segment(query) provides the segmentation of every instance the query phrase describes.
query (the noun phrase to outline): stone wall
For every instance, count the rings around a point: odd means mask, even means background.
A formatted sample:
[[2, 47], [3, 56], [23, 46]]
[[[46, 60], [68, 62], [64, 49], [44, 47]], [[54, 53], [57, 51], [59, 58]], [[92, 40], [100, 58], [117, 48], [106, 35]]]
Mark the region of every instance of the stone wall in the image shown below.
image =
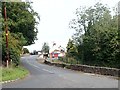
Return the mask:
[[49, 65], [53, 65], [59, 67], [61, 67], [74, 70], [81, 71], [87, 73], [91, 73], [105, 75], [111, 76], [120, 77], [120, 70], [119, 72], [120, 69], [112, 68], [103, 67], [99, 67], [84, 65], [76, 65], [64, 64], [54, 63], [47, 61], [44, 62], [44, 63]]

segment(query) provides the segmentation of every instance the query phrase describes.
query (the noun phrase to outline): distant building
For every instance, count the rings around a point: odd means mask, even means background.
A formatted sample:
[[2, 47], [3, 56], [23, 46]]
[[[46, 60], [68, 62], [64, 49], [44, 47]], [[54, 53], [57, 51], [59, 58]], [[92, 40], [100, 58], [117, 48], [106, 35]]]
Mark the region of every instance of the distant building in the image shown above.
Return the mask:
[[53, 45], [49, 52], [49, 55], [51, 59], [54, 58], [58, 59], [58, 57], [64, 57], [65, 55], [65, 50], [62, 46], [61, 48], [61, 45], [57, 45], [56, 43], [53, 43]]

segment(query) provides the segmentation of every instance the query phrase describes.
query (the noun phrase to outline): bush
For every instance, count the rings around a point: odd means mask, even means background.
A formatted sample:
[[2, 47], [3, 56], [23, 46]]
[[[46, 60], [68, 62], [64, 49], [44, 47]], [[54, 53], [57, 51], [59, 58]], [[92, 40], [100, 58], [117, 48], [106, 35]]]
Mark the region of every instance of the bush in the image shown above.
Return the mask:
[[0, 70], [1, 73], [2, 71], [2, 75], [0, 76], [2, 79], [2, 81], [13, 80], [20, 78], [24, 78], [29, 72], [25, 69], [23, 67], [19, 66], [19, 67], [8, 68], [4, 68]]
[[[20, 39], [19, 41], [18, 37], [19, 39], [18, 35], [19, 37], [18, 33], [17, 35], [12, 33], [10, 34], [9, 32], [8, 41], [9, 41], [8, 44], [9, 54], [9, 58], [12, 59], [13, 63], [17, 66], [19, 65], [20, 61], [20, 55], [22, 52], [22, 45], [24, 41], [24, 39]], [[6, 61], [6, 57], [7, 53], [6, 44], [5, 36], [5, 32], [3, 32], [2, 43], [2, 57], [3, 65]]]
[[23, 48], [23, 52], [24, 54], [29, 53], [29, 50], [27, 48]]
[[63, 57], [58, 57], [58, 60], [63, 61]]

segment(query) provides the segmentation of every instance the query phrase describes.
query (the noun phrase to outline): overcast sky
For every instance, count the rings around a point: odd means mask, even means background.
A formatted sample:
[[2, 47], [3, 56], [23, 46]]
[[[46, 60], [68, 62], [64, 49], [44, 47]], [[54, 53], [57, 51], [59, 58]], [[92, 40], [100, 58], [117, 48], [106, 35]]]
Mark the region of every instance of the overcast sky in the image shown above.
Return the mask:
[[39, 32], [37, 36], [38, 40], [34, 42], [36, 43], [34, 44], [29, 46], [28, 48], [30, 51], [30, 52], [34, 50], [41, 50], [41, 48], [44, 42], [48, 42], [51, 48], [52, 43], [55, 42], [60, 45], [66, 48], [67, 43], [69, 39], [73, 34], [75, 31], [73, 29], [69, 29], [69, 22], [73, 19], [75, 18], [75, 13], [76, 9], [80, 7], [81, 6], [89, 6], [93, 5], [98, 2], [98, 1], [104, 3], [102, 4], [106, 4], [110, 7], [112, 7], [117, 6], [117, 2], [120, 1], [120, 0], [30, 0], [34, 3], [32, 5], [34, 10], [40, 15], [40, 19], [41, 17], [40, 23], [37, 27]]

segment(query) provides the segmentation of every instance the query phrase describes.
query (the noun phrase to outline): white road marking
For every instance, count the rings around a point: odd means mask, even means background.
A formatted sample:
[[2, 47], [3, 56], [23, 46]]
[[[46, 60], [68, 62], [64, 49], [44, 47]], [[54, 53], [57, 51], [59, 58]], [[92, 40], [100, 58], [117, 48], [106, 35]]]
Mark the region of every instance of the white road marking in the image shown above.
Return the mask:
[[53, 72], [46, 69], [41, 69], [43, 70], [50, 73], [54, 73]]
[[[34, 65], [27, 61], [28, 64], [33, 66], [38, 69], [41, 69], [41, 68], [35, 65]], [[54, 73], [53, 72], [46, 69], [42, 69], [42, 70], [50, 73]]]
[[28, 64], [40, 69], [38, 66], [34, 65], [27, 61]]
[[[34, 65], [27, 61], [27, 63], [33, 66], [37, 69], [42, 69], [37, 66], [35, 65]], [[60, 74], [58, 76], [64, 79], [69, 80], [68, 78]], [[51, 71], [46, 69], [43, 69], [41, 70], [51, 73], [55, 73]], [[75, 80], [71, 80], [69, 81], [76, 82]]]
[[88, 75], [95, 76], [96, 74], [89, 73], [85, 73], [83, 74]]

